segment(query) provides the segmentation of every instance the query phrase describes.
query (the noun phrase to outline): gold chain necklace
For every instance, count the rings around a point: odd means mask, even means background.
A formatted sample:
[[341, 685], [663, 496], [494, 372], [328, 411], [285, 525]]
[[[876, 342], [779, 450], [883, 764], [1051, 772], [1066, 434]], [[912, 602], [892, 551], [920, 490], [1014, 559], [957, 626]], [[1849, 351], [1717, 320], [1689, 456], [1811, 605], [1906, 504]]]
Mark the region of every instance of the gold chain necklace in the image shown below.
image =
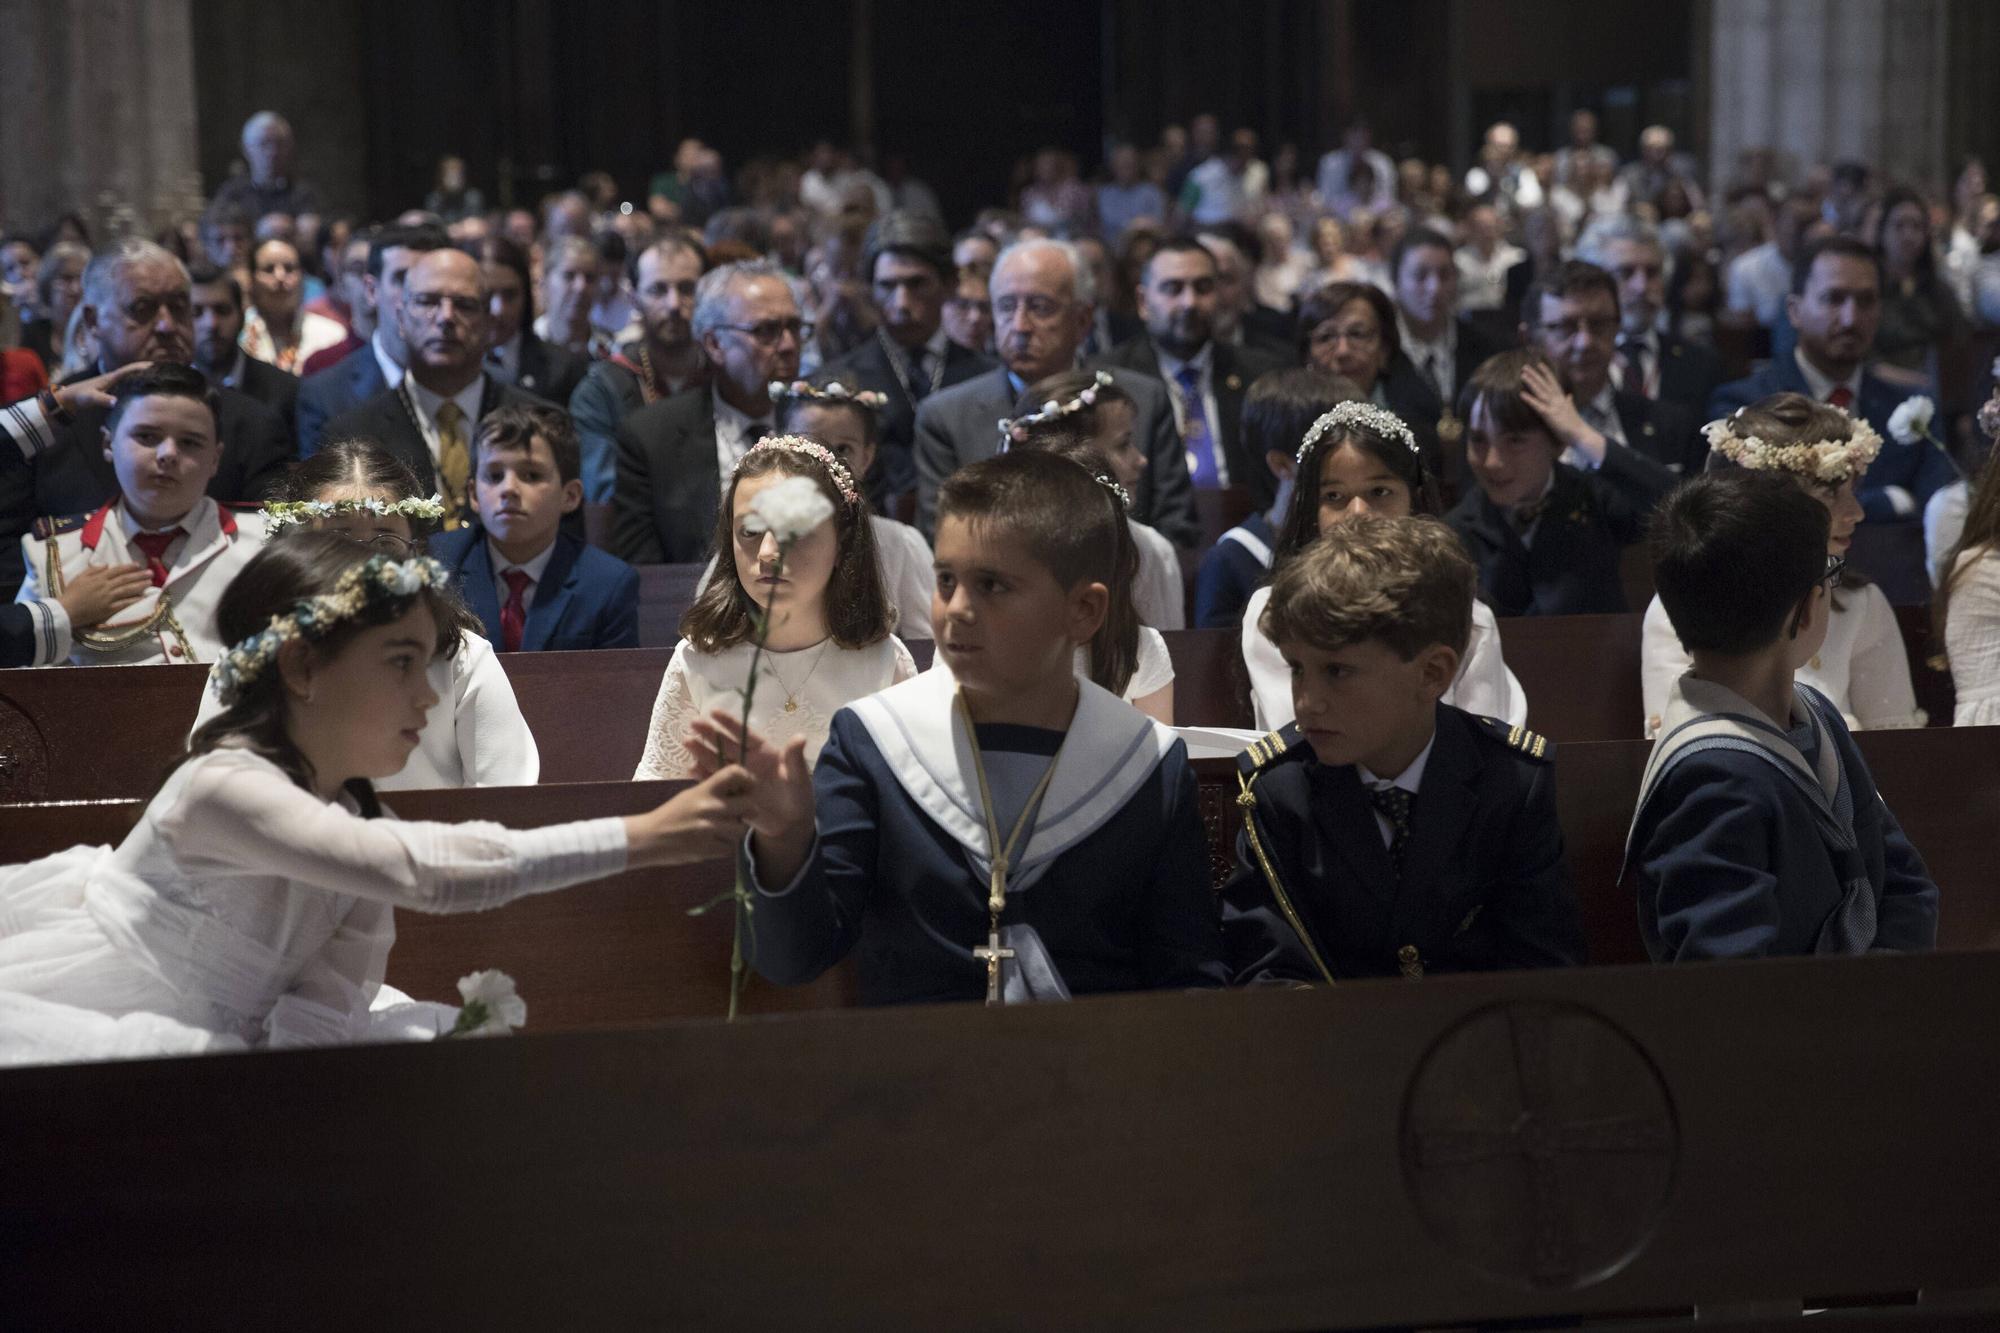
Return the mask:
[[767, 649], [763, 663], [786, 695], [782, 710], [788, 714], [797, 712], [799, 707], [798, 694], [804, 690], [816, 672], [832, 641], [830, 635], [820, 641], [819, 650], [804, 678], [796, 689], [789, 686], [777, 668], [774, 655]]
[[1016, 956], [1014, 950], [1001, 947], [999, 921], [1006, 904], [1006, 882], [1012, 858], [1049, 787], [1068, 736], [1068, 732], [1023, 806], [1004, 846], [1000, 840], [997, 816], [991, 797], [976, 729], [961, 688], [954, 695], [954, 705], [965, 725], [972, 750], [983, 816], [987, 827], [991, 865], [988, 902], [989, 922], [986, 945], [972, 949], [973, 956], [987, 963], [987, 1005], [1002, 1003], [1002, 960]]

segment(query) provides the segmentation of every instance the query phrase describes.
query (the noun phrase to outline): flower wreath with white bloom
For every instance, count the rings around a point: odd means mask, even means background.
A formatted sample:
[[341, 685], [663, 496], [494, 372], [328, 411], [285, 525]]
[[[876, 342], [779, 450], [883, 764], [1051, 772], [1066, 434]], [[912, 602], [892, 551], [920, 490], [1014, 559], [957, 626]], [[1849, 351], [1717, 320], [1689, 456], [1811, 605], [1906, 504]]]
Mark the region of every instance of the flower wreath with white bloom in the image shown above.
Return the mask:
[[225, 708], [233, 706], [276, 659], [283, 644], [296, 637], [310, 643], [322, 641], [335, 627], [376, 607], [395, 609], [426, 588], [443, 589], [450, 581], [449, 571], [439, 561], [421, 555], [400, 561], [378, 553], [343, 574], [331, 592], [305, 599], [285, 612], [273, 616], [267, 627], [234, 646], [211, 666], [209, 685]]
[[860, 504], [860, 496], [850, 471], [832, 452], [818, 442], [802, 436], [778, 435], [762, 438], [738, 460], [734, 470], [740, 472], [748, 460], [759, 451], [779, 450], [808, 457], [825, 468], [844, 502], [851, 507]]
[[768, 395], [774, 403], [782, 404], [788, 401], [827, 402], [851, 404], [873, 411], [880, 411], [887, 404], [887, 396], [881, 392], [864, 389], [851, 389], [836, 380], [820, 387], [803, 380], [795, 380], [788, 385], [781, 381], [771, 381], [768, 386]]
[[1777, 446], [1759, 436], [1738, 434], [1733, 424], [1744, 409], [1740, 408], [1729, 417], [1710, 422], [1702, 430], [1711, 450], [1736, 465], [1755, 470], [1779, 470], [1797, 474], [1827, 485], [1836, 485], [1862, 475], [1881, 450], [1882, 439], [1865, 420], [1849, 416], [1850, 430], [1845, 438]]
[[358, 499], [268, 502], [261, 507], [269, 529], [276, 529], [313, 520], [329, 518], [345, 513], [367, 513], [379, 517], [398, 515], [411, 519], [441, 519], [446, 512], [442, 497], [435, 494], [427, 499], [415, 497], [388, 502], [377, 497]]
[[1302, 465], [1308, 453], [1334, 428], [1346, 426], [1365, 428], [1384, 439], [1401, 444], [1413, 454], [1420, 453], [1414, 434], [1405, 422], [1395, 413], [1366, 401], [1341, 402], [1316, 419], [1307, 432], [1295, 456], [1295, 462]]
[[1001, 418], [996, 422], [1005, 444], [1026, 442], [1031, 427], [1052, 422], [1095, 405], [1099, 390], [1112, 385], [1114, 381], [1109, 371], [1096, 371], [1093, 384], [1082, 390], [1077, 396], [1066, 401], [1047, 400], [1038, 411], [1013, 418]]

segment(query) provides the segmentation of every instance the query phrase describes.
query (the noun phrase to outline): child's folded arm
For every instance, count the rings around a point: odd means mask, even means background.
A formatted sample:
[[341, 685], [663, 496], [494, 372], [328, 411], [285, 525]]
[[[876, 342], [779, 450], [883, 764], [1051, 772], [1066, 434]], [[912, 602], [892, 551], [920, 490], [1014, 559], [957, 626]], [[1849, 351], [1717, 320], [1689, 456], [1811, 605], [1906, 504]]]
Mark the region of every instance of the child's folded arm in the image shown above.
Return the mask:
[[1663, 781], [1648, 805], [1663, 812], [1637, 855], [1642, 894], [1650, 894], [1665, 961], [1754, 957], [1770, 954], [1777, 942], [1781, 925], [1772, 856], [1771, 822], [1780, 815], [1770, 806], [1768, 788], [1700, 757], [1685, 760]]

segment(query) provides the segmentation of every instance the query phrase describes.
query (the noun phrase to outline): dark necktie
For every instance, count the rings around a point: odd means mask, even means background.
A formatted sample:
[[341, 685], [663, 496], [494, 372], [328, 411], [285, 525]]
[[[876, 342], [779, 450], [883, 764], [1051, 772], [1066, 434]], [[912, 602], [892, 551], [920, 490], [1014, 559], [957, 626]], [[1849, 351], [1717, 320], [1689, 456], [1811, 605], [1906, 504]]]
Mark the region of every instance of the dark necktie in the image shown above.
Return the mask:
[[508, 585], [509, 593], [500, 615], [501, 635], [501, 652], [520, 652], [525, 624], [526, 612], [524, 600], [525, 592], [534, 580], [524, 569], [515, 568], [504, 571], [501, 576]]
[[1398, 884], [1401, 884], [1405, 851], [1407, 847], [1412, 794], [1398, 786], [1370, 789], [1370, 800], [1375, 809], [1387, 819], [1391, 827], [1391, 838], [1388, 850]]
[[1854, 400], [1854, 395], [1850, 387], [1845, 384], [1835, 386], [1828, 394], [1826, 400], [1829, 404], [1845, 411], [1851, 410]]
[[1643, 340], [1636, 337], [1621, 337], [1618, 342], [1619, 352], [1622, 369], [1622, 387], [1625, 392], [1651, 398], [1645, 368], [1645, 346]]
[[929, 353], [927, 348], [920, 347], [911, 351], [908, 356], [909, 372], [909, 393], [913, 402], [921, 402], [932, 387], [928, 367]]
[[146, 563], [151, 575], [152, 587], [162, 587], [167, 580], [168, 570], [164, 562], [165, 553], [174, 541], [183, 535], [182, 530], [177, 527], [163, 532], [141, 532], [133, 536], [132, 542], [146, 558]]
[[1207, 419], [1204, 395], [1200, 391], [1199, 369], [1184, 363], [1175, 373], [1174, 378], [1182, 400], [1184, 425], [1183, 434], [1190, 479], [1196, 488], [1212, 489], [1221, 485], [1213, 437]]

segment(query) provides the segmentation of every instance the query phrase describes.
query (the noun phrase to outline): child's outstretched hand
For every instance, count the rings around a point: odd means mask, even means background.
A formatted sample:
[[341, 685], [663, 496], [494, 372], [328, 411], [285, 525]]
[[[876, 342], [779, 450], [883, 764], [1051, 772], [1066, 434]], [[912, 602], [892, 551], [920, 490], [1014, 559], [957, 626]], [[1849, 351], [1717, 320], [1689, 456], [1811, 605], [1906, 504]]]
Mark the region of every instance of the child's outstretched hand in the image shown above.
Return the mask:
[[731, 856], [743, 839], [754, 804], [755, 778], [741, 766], [725, 766], [646, 814], [627, 817], [628, 863], [633, 866], [671, 865]]
[[73, 630], [92, 627], [136, 602], [152, 584], [148, 569], [142, 565], [90, 565], [74, 577], [66, 580], [63, 592], [55, 599], [64, 609]]
[[1530, 363], [1522, 371], [1522, 397], [1543, 420], [1556, 439], [1568, 447], [1573, 447], [1589, 457], [1593, 463], [1601, 463], [1607, 446], [1606, 438], [1585, 422], [1575, 404], [1563, 390], [1557, 376], [1545, 365]]
[[694, 720], [686, 743], [699, 775], [707, 775], [739, 760], [757, 780], [754, 808], [748, 820], [753, 831], [765, 837], [780, 837], [802, 825], [810, 836], [814, 804], [811, 776], [804, 760], [805, 737], [796, 737], [782, 748], [775, 747], [753, 730], [746, 731], [740, 719], [716, 709], [705, 718]]

